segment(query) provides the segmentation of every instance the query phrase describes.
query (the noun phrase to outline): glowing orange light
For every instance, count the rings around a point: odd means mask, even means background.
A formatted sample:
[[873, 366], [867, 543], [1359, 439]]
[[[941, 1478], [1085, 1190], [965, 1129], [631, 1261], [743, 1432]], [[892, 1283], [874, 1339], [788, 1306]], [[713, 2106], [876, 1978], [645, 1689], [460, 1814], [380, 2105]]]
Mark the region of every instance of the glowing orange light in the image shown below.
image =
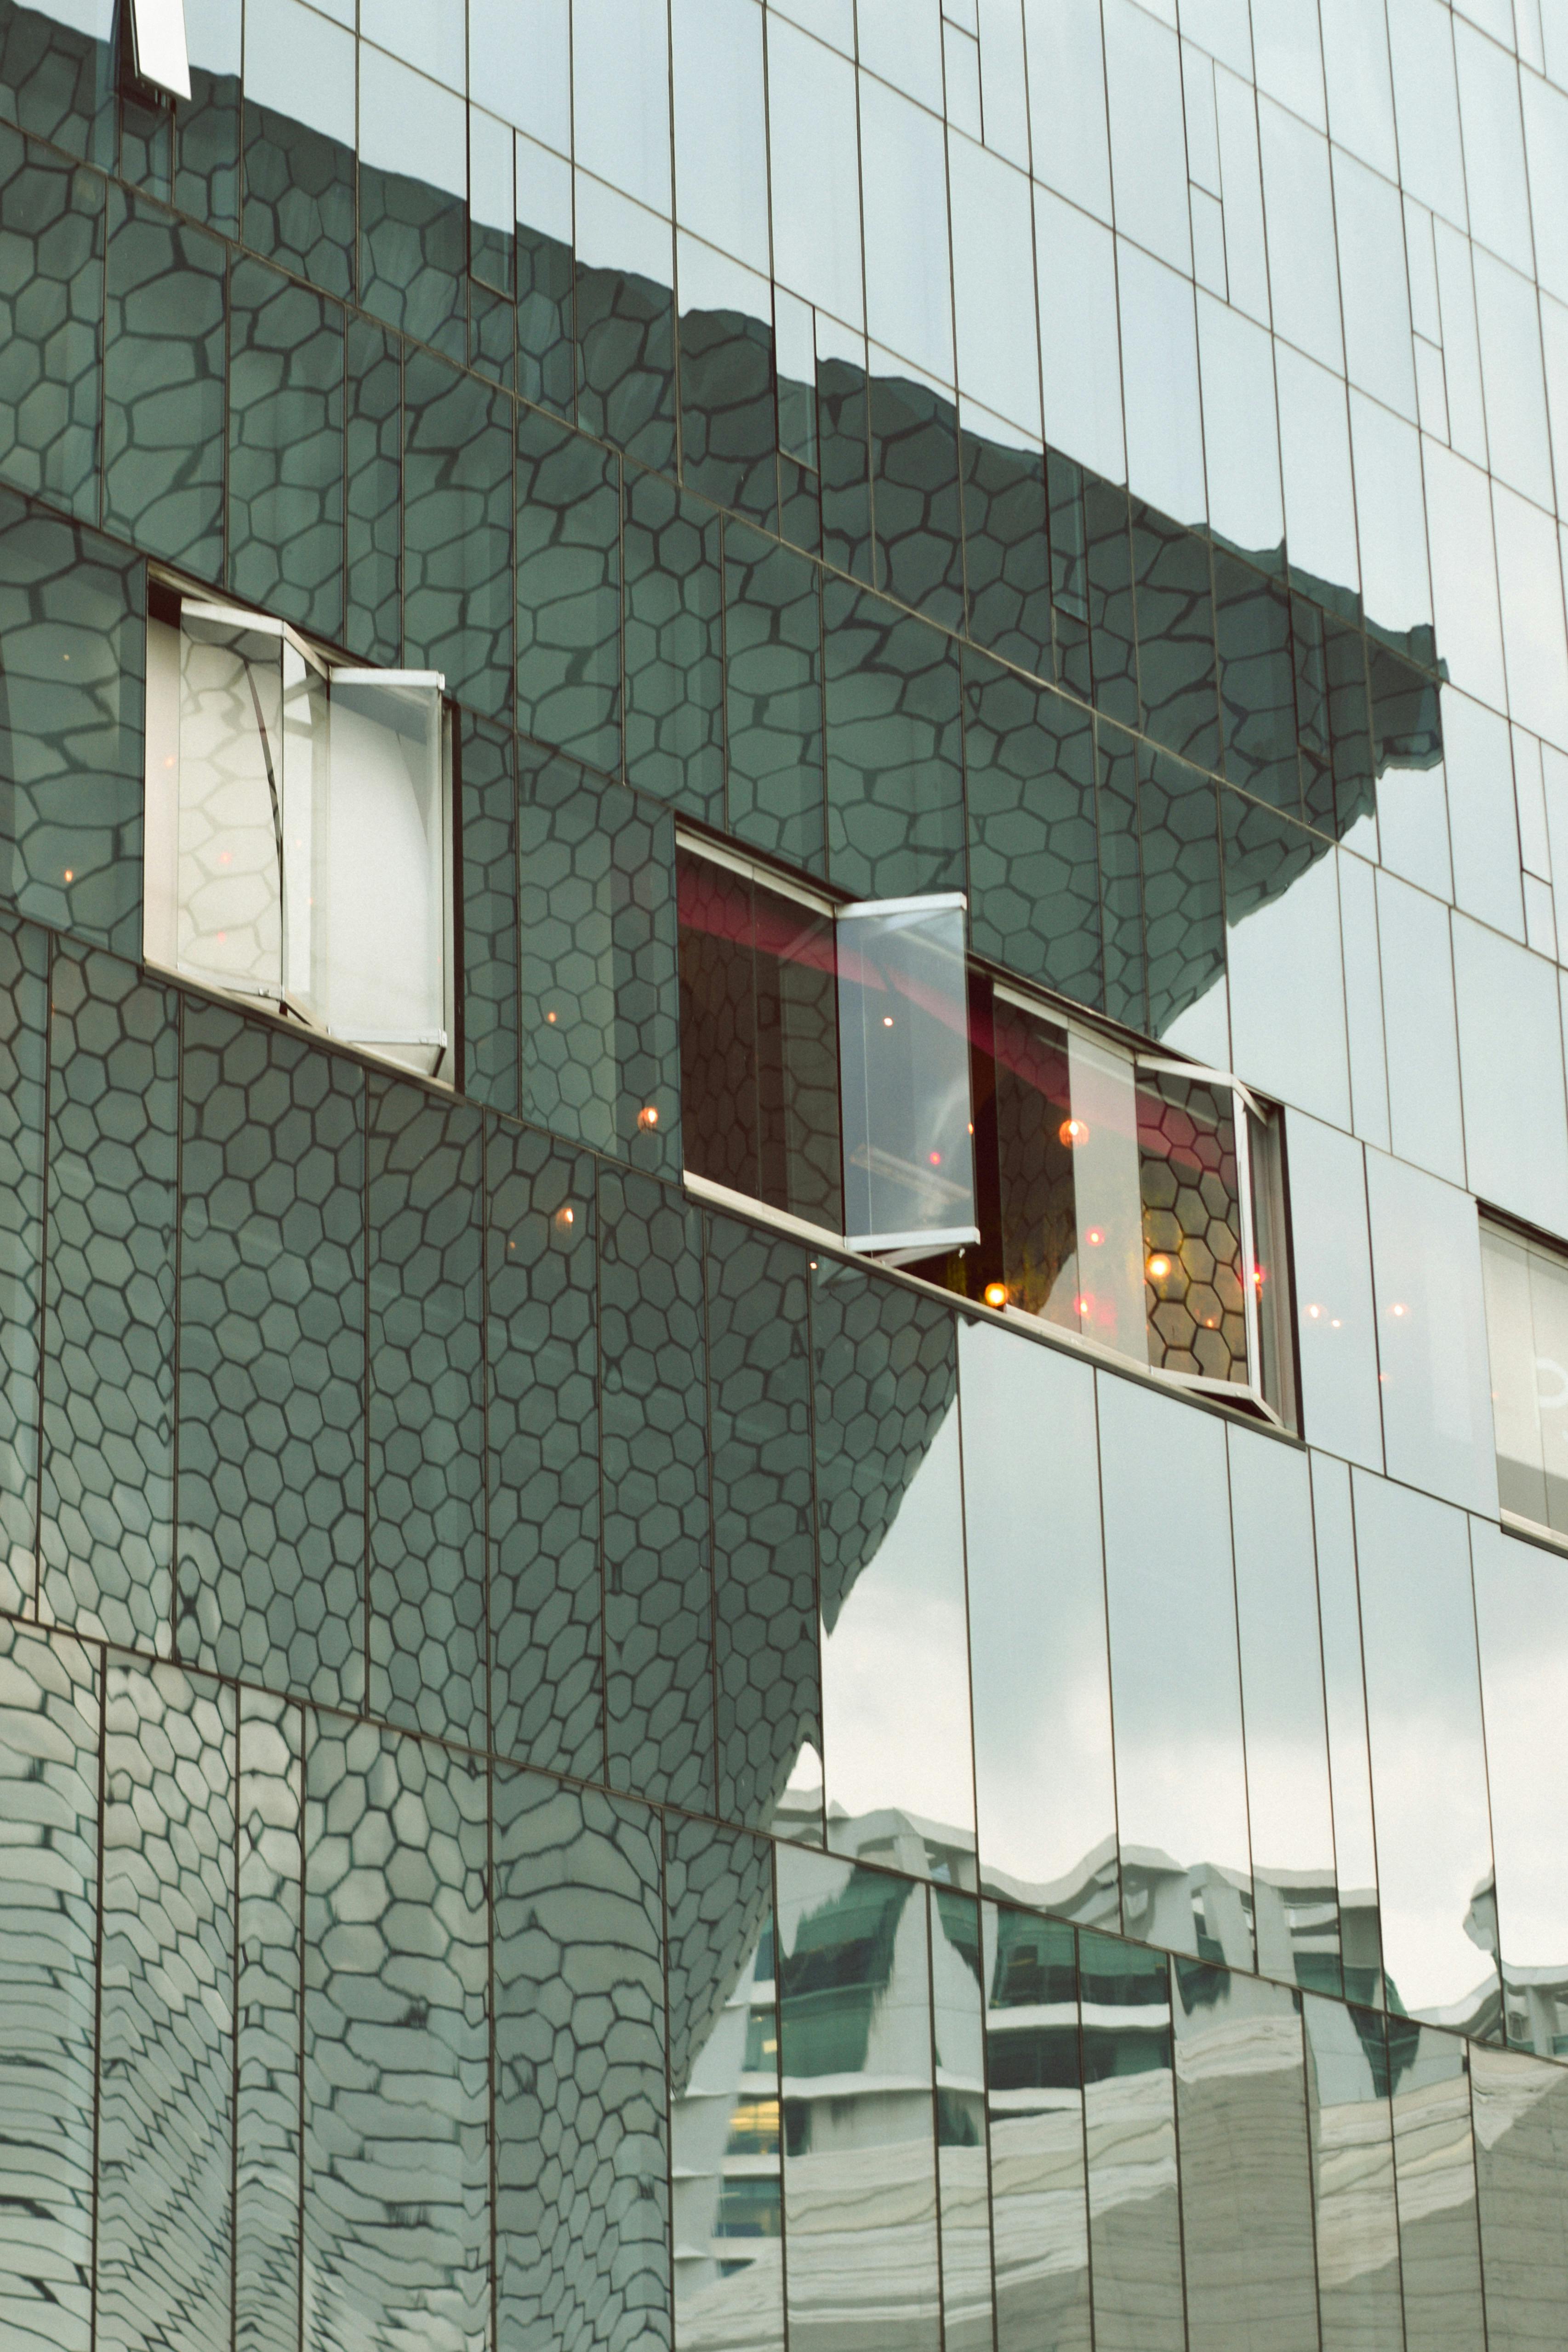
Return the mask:
[[554, 1025], [558, 1020], [557, 1012], [551, 1010], [546, 1014], [547, 1024]]
[[658, 1127], [659, 1114], [657, 1107], [649, 1105], [643, 1108], [638, 1113], [638, 1125], [641, 1129], [650, 1130]]
[[1319, 1319], [1322, 1311], [1319, 1305], [1314, 1304], [1308, 1307], [1308, 1314], [1310, 1319]]
[[554, 1222], [559, 1228], [572, 1227], [575, 1221], [574, 1208], [569, 1204], [561, 1208], [556, 1213]]
[[939, 1151], [933, 1150], [929, 1155], [929, 1163], [934, 1167], [939, 1167], [942, 1163], [942, 1155]]
[[1086, 1142], [1089, 1139], [1089, 1129], [1086, 1123], [1076, 1118], [1070, 1117], [1062, 1122], [1058, 1129], [1058, 1139], [1065, 1147], [1074, 1148]]
[[1255, 1265], [1253, 1271], [1254, 1286], [1260, 1292], [1267, 1279], [1266, 1269], [1260, 1265]]
[[883, 1016], [883, 1024], [884, 1027], [891, 1028], [894, 1024], [894, 1021], [892, 1016]]
[[1168, 1277], [1172, 1270], [1172, 1263], [1168, 1256], [1156, 1253], [1148, 1259], [1146, 1268], [1148, 1277], [1152, 1281], [1159, 1282]]
[[1084, 1237], [1086, 1244], [1090, 1246], [1102, 1246], [1105, 1237], [1103, 1230], [1097, 1226], [1092, 1226], [1087, 1229]]
[[73, 869], [65, 869], [64, 874], [64, 880], [68, 883], [72, 882], [74, 878], [74, 873]]
[[1406, 1312], [1405, 1307], [1402, 1304], [1395, 1304], [1391, 1310], [1394, 1318], [1403, 1318]]
[[1092, 1295], [1083, 1294], [1074, 1299], [1074, 1312], [1081, 1318], [1092, 1315], [1094, 1303]]
[[1005, 1283], [994, 1282], [985, 1286], [984, 1293], [984, 1303], [995, 1309], [1000, 1309], [1006, 1305], [1008, 1294]]

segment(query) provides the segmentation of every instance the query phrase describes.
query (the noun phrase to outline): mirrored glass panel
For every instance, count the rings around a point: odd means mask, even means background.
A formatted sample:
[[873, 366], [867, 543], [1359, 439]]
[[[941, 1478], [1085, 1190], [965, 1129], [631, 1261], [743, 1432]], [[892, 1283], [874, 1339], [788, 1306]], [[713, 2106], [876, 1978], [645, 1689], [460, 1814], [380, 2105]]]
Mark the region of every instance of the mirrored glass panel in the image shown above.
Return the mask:
[[1446, 2352], [1485, 2341], [1468, 2046], [1459, 2036], [1391, 2018], [1388, 2028], [1396, 2195], [1407, 2352]]
[[784, 2352], [782, 2148], [771, 1856], [766, 1843], [700, 1822], [671, 1818], [665, 1829], [676, 2352], [721, 2352], [741, 2341], [761, 2352]]
[[[971, 1563], [970, 1612], [981, 1880], [987, 1892], [1113, 1927], [1120, 1920], [1109, 1675], [1092, 1370], [984, 1321], [959, 1325], [966, 1544]], [[1048, 1509], [1016, 1467], [1044, 1447], [1052, 1461]]]
[[1090, 2327], [1083, 2077], [1079, 2046], [1078, 1971], [1074, 1932], [1069, 1926], [988, 1904], [983, 1906], [984, 1984], [997, 2352], [1089, 2352]]
[[1568, 1574], [1551, 1550], [1477, 1521], [1471, 1534], [1507, 2040], [1545, 2056], [1568, 2057], [1568, 1887], [1561, 1864], [1564, 1787], [1568, 1785], [1568, 1717], [1562, 1701], [1568, 1681]]
[[1500, 1507], [1505, 1515], [1568, 1539], [1568, 1259], [1509, 1229], [1482, 1222], [1481, 1251]]
[[1227, 1432], [1253, 1873], [1254, 1925], [1259, 1972], [1283, 1982], [1336, 1993], [1342, 1990], [1336, 1867], [1308, 1456], [1267, 1435], [1233, 1425]]
[[940, 2352], [942, 2327], [927, 1917], [923, 1890], [908, 1880], [781, 1844], [777, 1851], [780, 2022], [784, 2110], [784, 2179], [790, 2346], [797, 2352]]
[[1389, 2010], [1489, 2035], [1497, 2032], [1500, 2002], [1496, 1962], [1496, 1901], [1468, 1537], [1466, 1515], [1398, 1485], [1356, 1471], [1353, 1490], [1384, 1963]]
[[1309, 1994], [1305, 1999], [1308, 2101], [1313, 2170], [1320, 2304], [1325, 2343], [1365, 2347], [1365, 2352], [1404, 2352], [1391, 2112], [1388, 2095], [1388, 2055], [1383, 2016]]
[[1261, 2342], [1280, 2352], [1318, 2352], [1318, 2332], [1311, 2182], [1303, 2071], [1302, 2027], [1297, 1998], [1289, 1990], [1232, 1972], [1181, 1959], [1174, 1962], [1174, 2056], [1187, 2303], [1191, 2339], [1212, 2352], [1247, 2352]]
[[983, 2011], [980, 1906], [973, 1897], [940, 1886], [931, 1890], [931, 1939], [937, 2154], [945, 2352], [992, 2352], [992, 2260]]
[[855, 1269], [824, 1263], [816, 1299], [819, 1460], [825, 1411], [849, 1416], [826, 1442], [860, 1452], [850, 1476], [876, 1517], [861, 1520], [853, 1548], [824, 1559], [822, 1580], [822, 1675], [827, 1843], [835, 1850], [971, 1888], [974, 1885], [973, 1797], [958, 1414], [937, 1401], [951, 1379], [952, 1330], [930, 1331], [930, 1371], [907, 1361], [911, 1350], [875, 1309], [901, 1321], [902, 1297], [882, 1298]]
[[1252, 1900], [1225, 1430], [1217, 1417], [1195, 1414], [1181, 1401], [1117, 1376], [1097, 1375], [1124, 1925], [1126, 1932], [1173, 1951], [1244, 1968], [1253, 1965]]
[[1079, 1936], [1084, 2092], [1096, 2352], [1185, 2352], [1169, 1963], [1164, 1957], [1083, 1930]]
[[886, 1251], [931, 1251], [976, 1243], [963, 898], [938, 898], [855, 906], [839, 910], [838, 996], [843, 1096], [846, 1230], [852, 1245]]

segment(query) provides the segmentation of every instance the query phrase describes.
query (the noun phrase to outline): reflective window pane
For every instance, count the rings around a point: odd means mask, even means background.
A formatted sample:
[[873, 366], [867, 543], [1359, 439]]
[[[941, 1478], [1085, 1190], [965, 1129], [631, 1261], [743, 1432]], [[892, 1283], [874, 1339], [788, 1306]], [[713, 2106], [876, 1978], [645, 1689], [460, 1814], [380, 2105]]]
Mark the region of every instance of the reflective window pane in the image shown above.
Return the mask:
[[1243, 1967], [1253, 1965], [1248, 1843], [1225, 1436], [1221, 1423], [1143, 1385], [1102, 1373], [1098, 1385], [1124, 1919], [1128, 1932], [1172, 1950]]
[[1083, 2079], [1079, 2047], [1078, 1973], [1075, 1937], [1069, 1926], [987, 1904], [983, 1908], [986, 2044], [997, 2352], [1040, 2352], [1044, 2345], [1068, 2352], [1089, 2352], [1090, 2326]]
[[1079, 1936], [1084, 2090], [1096, 2352], [1185, 2352], [1169, 1963], [1164, 1957], [1083, 1930]]
[[1309, 2114], [1311, 2137], [1320, 2301], [1324, 2342], [1366, 2348], [1364, 2352], [1405, 2352], [1401, 2310], [1398, 2233], [1384, 2022], [1380, 2015], [1310, 1995], [1304, 1997]]
[[1390, 2019], [1389, 2042], [1395, 2178], [1407, 2347], [1441, 2352], [1441, 2347], [1484, 2340], [1475, 2163], [1468, 2048], [1458, 2035]]
[[[970, 1596], [981, 1879], [987, 1891], [1105, 1925], [1120, 1924], [1105, 1608], [1095, 1450], [1093, 1377], [1091, 1370], [981, 1321], [961, 1323], [959, 1337], [966, 1544], [973, 1568]], [[1053, 1458], [1050, 1509], [1044, 1515], [1016, 1465], [1044, 1444]]]
[[1247, 1343], [1235, 1097], [1228, 1086], [1142, 1067], [1138, 1073], [1138, 1129], [1149, 1361], [1155, 1370], [1177, 1370], [1243, 1385], [1247, 1384]]
[[974, 1210], [963, 902], [895, 901], [849, 908], [839, 916], [838, 1003], [844, 1111], [845, 1214], [847, 1235], [856, 1246], [891, 1249], [923, 1244], [931, 1250], [978, 1241]]
[[710, 2352], [741, 2339], [758, 2352], [784, 2352], [782, 2159], [771, 1855], [767, 1844], [702, 1822], [670, 1818], [665, 1830], [676, 2352]]
[[1317, 2300], [1301, 2021], [1297, 1999], [1282, 1988], [1190, 1961], [1175, 1961], [1174, 2059], [1181, 2161], [1183, 2236], [1190, 2336], [1208, 2352], [1247, 2352], [1262, 2341], [1278, 2352], [1318, 2352]]
[[791, 2352], [939, 2352], [942, 2325], [933, 2115], [931, 2003], [926, 1907], [921, 1889], [908, 1881], [782, 1844], [777, 1851], [780, 2037], [784, 2099], [784, 2179]]
[[847, 1265], [822, 1260], [813, 1295], [827, 1841], [839, 1851], [963, 1886], [973, 1885], [973, 1804], [954, 1339], [950, 1314], [933, 1302]]

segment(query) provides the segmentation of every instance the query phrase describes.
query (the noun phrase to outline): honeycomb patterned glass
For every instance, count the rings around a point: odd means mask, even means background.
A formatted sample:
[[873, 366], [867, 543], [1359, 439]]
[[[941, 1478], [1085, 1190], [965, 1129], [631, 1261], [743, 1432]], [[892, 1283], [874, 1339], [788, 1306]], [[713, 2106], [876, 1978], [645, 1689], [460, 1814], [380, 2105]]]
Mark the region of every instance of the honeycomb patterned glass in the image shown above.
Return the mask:
[[1248, 1375], [1243, 1236], [1237, 1171], [1236, 1097], [1224, 1082], [1140, 1067], [1137, 1083], [1137, 1117], [1150, 1365], [1158, 1370], [1173, 1370], [1246, 1386]]
[[0, 235], [25, 263], [0, 292], [0, 472], [19, 489], [47, 498], [69, 511], [96, 516], [103, 287], [104, 181], [28, 141], [7, 125], [0, 130]]
[[49, 1168], [39, 1545], [42, 1609], [57, 1623], [165, 1655], [172, 1643], [173, 1586], [175, 1173], [179, 1130], [177, 1003], [172, 991], [139, 978], [136, 969], [100, 952], [71, 952], [60, 946], [51, 971]]
[[184, 1002], [178, 1422], [180, 1451], [179, 1641], [225, 1672], [304, 1695], [355, 1705], [364, 1697], [365, 1342], [363, 1072], [353, 1063], [321, 1054], [282, 1030], [188, 998]]
[[640, 1805], [528, 1773], [496, 1772], [493, 1836], [495, 2069], [496, 2293], [501, 2340], [523, 2347], [605, 2346], [608, 2352], [668, 2352], [671, 2346], [662, 1856], [657, 1816]]
[[104, 1695], [97, 2343], [225, 2342], [230, 2331], [233, 2247], [236, 1690], [170, 1664], [151, 1667], [107, 1654]]
[[321, 1717], [309, 1728], [305, 1759], [306, 1855], [304, 1895], [305, 2342], [312, 2347], [405, 2331], [441, 2352], [466, 2352], [483, 2342], [490, 2298], [489, 1780], [483, 1766], [426, 1742]]
[[0, 921], [0, 1598], [13, 1611], [34, 1607], [36, 1575], [35, 1535], [38, 1499], [38, 1320], [42, 1302], [47, 1079], [48, 936], [32, 927]]
[[11, 2219], [0, 2242], [0, 2327], [18, 2352], [89, 2352], [92, 2318], [94, 2176], [101, 1654], [66, 1636], [45, 1637], [20, 1625], [0, 1622], [0, 1807], [6, 1823], [6, 1901], [0, 1917], [0, 2189]]

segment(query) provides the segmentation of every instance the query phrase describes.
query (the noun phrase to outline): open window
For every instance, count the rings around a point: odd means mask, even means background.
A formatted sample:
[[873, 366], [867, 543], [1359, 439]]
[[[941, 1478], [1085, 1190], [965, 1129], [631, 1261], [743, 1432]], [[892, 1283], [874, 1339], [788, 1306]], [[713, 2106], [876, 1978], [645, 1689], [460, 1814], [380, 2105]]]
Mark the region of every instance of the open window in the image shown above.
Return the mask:
[[679, 852], [683, 1150], [687, 1171], [700, 1180], [763, 1202], [892, 1262], [907, 1262], [979, 1244], [974, 1208], [963, 900], [954, 895], [840, 906], [763, 878], [738, 857], [683, 844]]
[[156, 584], [149, 602], [144, 950], [151, 961], [230, 993], [268, 1003], [312, 1028], [432, 1076], [450, 1076], [455, 1015], [450, 727], [440, 675], [337, 667], [284, 623]]
[[683, 1155], [696, 1183], [746, 1196], [1005, 1313], [1045, 1324], [1131, 1363], [1289, 1423], [1294, 1411], [1279, 1129], [1276, 1116], [1229, 1074], [1148, 1052], [966, 968], [963, 898], [952, 895], [842, 906], [703, 841], [679, 848]]
[[1132, 1048], [974, 974], [970, 982], [976, 1151], [983, 1245], [968, 1256], [954, 1286], [1002, 1310], [1046, 1322], [1184, 1384], [1249, 1401], [1273, 1419], [1293, 1417], [1279, 1123], [1269, 1110], [1229, 1074]]

